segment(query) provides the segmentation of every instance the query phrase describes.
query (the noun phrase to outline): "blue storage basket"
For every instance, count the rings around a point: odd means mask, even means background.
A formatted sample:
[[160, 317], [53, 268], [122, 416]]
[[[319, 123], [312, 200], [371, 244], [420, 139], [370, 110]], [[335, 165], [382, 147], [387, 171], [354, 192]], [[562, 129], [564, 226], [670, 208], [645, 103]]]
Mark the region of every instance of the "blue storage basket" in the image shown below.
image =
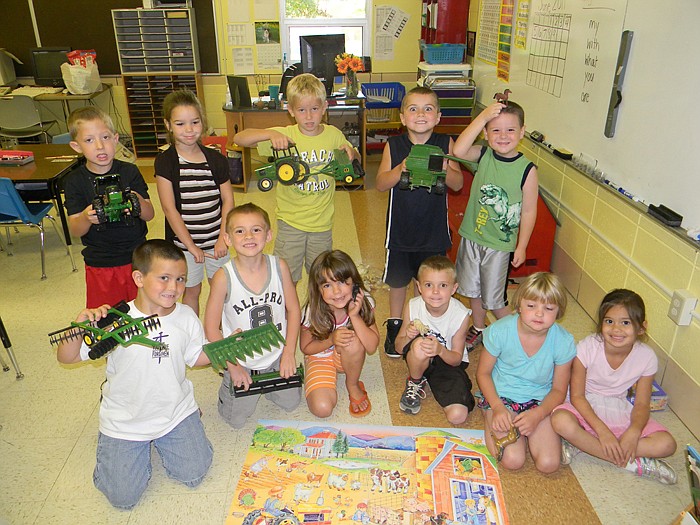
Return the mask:
[[375, 96], [376, 97], [381, 96], [390, 99], [390, 102], [386, 103], [379, 101], [366, 101], [365, 106], [368, 109], [379, 109], [400, 108], [402, 100], [405, 94], [405, 88], [403, 84], [396, 82], [382, 82], [378, 83], [362, 83], [361, 87], [363, 94], [367, 97]]
[[457, 64], [462, 63], [466, 46], [465, 44], [427, 44], [421, 41], [420, 44], [425, 60], [428, 64]]

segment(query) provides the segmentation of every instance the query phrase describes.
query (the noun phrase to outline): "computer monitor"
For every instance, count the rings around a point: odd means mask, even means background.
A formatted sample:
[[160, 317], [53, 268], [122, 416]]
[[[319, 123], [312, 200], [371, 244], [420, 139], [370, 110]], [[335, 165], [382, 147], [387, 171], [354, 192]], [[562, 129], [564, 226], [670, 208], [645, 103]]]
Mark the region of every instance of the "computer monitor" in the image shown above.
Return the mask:
[[329, 35], [310, 35], [300, 36], [300, 44], [302, 72], [313, 74], [320, 79], [325, 84], [327, 95], [332, 94], [334, 78], [338, 74], [335, 62], [335, 57], [345, 52], [345, 34], [331, 34]]
[[41, 86], [65, 87], [60, 66], [68, 61], [66, 54], [71, 51], [71, 47], [42, 47], [40, 48], [34, 48], [30, 50], [32, 62], [32, 68], [35, 84]]

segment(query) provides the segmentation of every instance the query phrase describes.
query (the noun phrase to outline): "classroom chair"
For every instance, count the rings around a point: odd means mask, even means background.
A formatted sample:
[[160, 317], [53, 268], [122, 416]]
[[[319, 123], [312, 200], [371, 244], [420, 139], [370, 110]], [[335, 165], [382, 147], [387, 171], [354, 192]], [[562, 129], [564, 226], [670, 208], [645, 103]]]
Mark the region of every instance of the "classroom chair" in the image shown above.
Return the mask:
[[[57, 234], [65, 246], [71, 261], [73, 272], [77, 270], [71, 251], [60, 233], [55, 220], [48, 212], [53, 208], [53, 203], [25, 203], [20, 196], [11, 180], [7, 178], [0, 178], [0, 226], [8, 227], [13, 226], [26, 226], [38, 228], [40, 232], [41, 248], [41, 265], [42, 269], [41, 280], [46, 280], [45, 265], [45, 249], [43, 220], [46, 218], [50, 219]], [[9, 257], [13, 255], [8, 245], [7, 249]]]
[[0, 97], [0, 136], [6, 137], [14, 139], [35, 137], [43, 135], [46, 143], [50, 143], [48, 131], [57, 122], [56, 120], [46, 121], [42, 121], [38, 108], [32, 98], [24, 95], [15, 95], [17, 96]]
[[[24, 375], [21, 371], [18, 364], [11, 346], [11, 342], [8, 335], [1, 317], [0, 318], [0, 339], [7, 352], [13, 366], [16, 372], [16, 379], [18, 380], [23, 379]], [[9, 371], [9, 367], [0, 356], [0, 364], [4, 372]]]

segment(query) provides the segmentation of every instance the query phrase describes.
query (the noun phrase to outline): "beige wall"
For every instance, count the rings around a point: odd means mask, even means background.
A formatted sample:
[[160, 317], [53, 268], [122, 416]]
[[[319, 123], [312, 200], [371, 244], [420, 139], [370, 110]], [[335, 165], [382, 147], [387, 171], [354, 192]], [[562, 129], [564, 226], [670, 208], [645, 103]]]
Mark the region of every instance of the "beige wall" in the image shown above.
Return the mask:
[[[557, 230], [552, 270], [563, 278], [566, 286], [591, 317], [595, 318], [597, 308], [604, 294], [614, 288], [625, 287], [634, 290], [644, 298], [647, 309], [649, 342], [657, 351], [660, 363], [657, 379], [669, 395], [671, 407], [696, 435], [700, 435], [700, 410], [697, 400], [700, 394], [700, 323], [695, 316], [690, 326], [678, 326], [667, 316], [672, 290], [687, 289], [696, 297], [700, 296], [700, 252], [697, 245], [651, 219], [643, 207], [588, 177], [541, 146], [526, 138], [521, 144], [522, 151], [538, 165], [541, 190], [561, 224]], [[700, 314], [700, 306], [694, 312]]]

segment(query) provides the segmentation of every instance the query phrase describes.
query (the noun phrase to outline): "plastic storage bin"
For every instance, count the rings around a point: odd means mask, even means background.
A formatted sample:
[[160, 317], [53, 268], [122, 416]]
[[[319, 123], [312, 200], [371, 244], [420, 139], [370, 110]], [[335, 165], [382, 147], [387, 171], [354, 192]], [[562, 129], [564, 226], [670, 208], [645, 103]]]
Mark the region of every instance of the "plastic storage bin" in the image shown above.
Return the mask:
[[366, 117], [367, 122], [393, 122], [400, 121], [400, 108], [402, 100], [405, 94], [405, 88], [403, 84], [396, 82], [383, 82], [379, 83], [362, 83], [362, 91], [365, 97], [384, 97], [390, 100], [387, 102], [366, 100], [365, 107], [367, 111]]
[[465, 44], [427, 44], [421, 40], [420, 45], [425, 61], [430, 64], [455, 64], [462, 63], [466, 46]]

